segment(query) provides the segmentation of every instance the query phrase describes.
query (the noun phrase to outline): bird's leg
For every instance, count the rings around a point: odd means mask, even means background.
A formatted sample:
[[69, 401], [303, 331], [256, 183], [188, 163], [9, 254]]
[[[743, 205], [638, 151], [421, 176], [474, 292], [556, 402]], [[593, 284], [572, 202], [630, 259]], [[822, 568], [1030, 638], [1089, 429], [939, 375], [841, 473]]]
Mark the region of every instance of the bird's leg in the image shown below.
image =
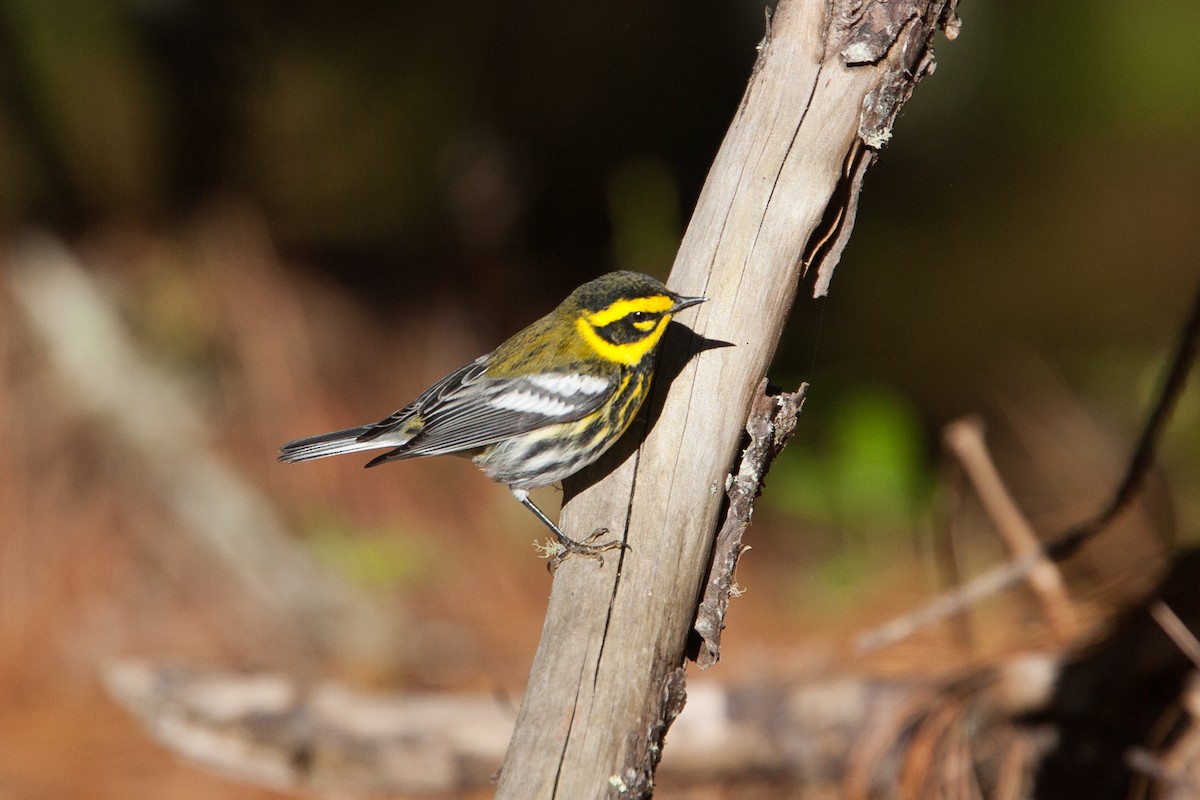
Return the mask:
[[572, 554], [596, 559], [603, 565], [603, 551], [628, 547], [625, 543], [619, 540], [614, 540], [600, 544], [591, 543], [608, 532], [607, 528], [597, 528], [583, 543], [573, 540], [560, 530], [556, 524], [548, 518], [528, 496], [527, 490], [513, 489], [512, 493], [520, 503], [532, 512], [552, 532], [560, 547], [559, 552], [549, 561], [548, 568], [553, 573], [562, 562]]

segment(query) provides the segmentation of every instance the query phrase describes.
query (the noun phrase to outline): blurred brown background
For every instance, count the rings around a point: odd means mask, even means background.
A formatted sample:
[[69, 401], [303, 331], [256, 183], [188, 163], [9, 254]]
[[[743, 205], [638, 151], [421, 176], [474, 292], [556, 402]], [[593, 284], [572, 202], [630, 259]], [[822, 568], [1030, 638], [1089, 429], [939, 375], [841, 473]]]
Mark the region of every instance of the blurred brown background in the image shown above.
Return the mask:
[[[285, 796], [206, 775], [170, 759], [103, 695], [97, 671], [112, 656], [280, 671], [390, 689], [485, 689], [519, 702], [550, 580], [529, 545], [538, 523], [466, 463], [447, 458], [363, 472], [353, 457], [286, 468], [273, 460], [280, 442], [387, 415], [444, 373], [490, 348], [599, 271], [631, 267], [665, 277], [687, 216], [747, 78], [763, 28], [762, 5], [708, 0], [648, 4], [207, 2], [198, 0], [11, 0], [0, 7], [0, 465], [0, 798], [249, 798]], [[967, 638], [937, 629], [863, 660], [851, 655], [853, 636], [945, 588], [946, 494], [939, 428], [962, 413], [983, 414], [999, 466], [1034, 525], [1047, 534], [1093, 511], [1107, 496], [1134, 438], [1200, 274], [1200, 63], [1193, 48], [1200, 10], [1194, 2], [969, 2], [960, 38], [938, 45], [938, 73], [921, 84], [866, 185], [856, 228], [826, 301], [800, 300], [771, 377], [783, 386], [812, 381], [798, 440], [772, 472], [741, 569], [721, 666], [706, 675], [723, 681], [792, 680], [834, 670], [946, 669], [1045, 643], [1047, 632], [1023, 590], [986, 603]], [[1088, 623], [1099, 623], [1151, 584], [1173, 551], [1200, 541], [1200, 397], [1193, 386], [1178, 410], [1148, 502], [1067, 574]], [[1004, 555], [968, 494], [952, 528], [958, 568], [968, 575]], [[267, 573], [290, 551], [307, 591]], [[333, 608], [352, 615], [352, 626], [320, 619]], [[267, 554], [238, 551], [266, 534]]]

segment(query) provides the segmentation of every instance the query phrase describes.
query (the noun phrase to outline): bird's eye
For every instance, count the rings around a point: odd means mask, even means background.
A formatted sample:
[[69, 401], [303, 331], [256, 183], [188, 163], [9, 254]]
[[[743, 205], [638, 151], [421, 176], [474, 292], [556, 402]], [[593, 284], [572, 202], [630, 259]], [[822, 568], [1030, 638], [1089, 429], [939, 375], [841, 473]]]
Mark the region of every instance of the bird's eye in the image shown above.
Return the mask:
[[649, 313], [641, 311], [636, 311], [629, 314], [629, 318], [634, 324], [648, 320], [652, 317]]

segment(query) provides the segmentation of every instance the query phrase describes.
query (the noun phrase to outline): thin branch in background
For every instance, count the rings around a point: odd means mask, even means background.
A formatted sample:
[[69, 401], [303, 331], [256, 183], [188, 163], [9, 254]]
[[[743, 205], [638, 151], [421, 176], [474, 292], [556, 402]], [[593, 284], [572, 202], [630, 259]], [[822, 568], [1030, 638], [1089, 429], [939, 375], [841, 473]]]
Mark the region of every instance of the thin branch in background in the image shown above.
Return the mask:
[[8, 253], [9, 270], [3, 275], [32, 337], [48, 350], [51, 363], [67, 388], [63, 395], [82, 414], [100, 420], [128, 456], [145, 465], [154, 479], [147, 486], [164, 500], [179, 521], [179, 529], [205, 548], [269, 614], [275, 628], [294, 632], [312, 660], [330, 653], [352, 652], [357, 642], [385, 635], [395, 623], [392, 616], [361, 590], [324, 569], [291, 537], [275, 508], [241, 475], [216, 454], [200, 409], [183, 385], [148, 359], [128, 333], [115, 308], [76, 256], [60, 241], [43, 233], [19, 240]]
[[[961, 585], [962, 575], [959, 558], [958, 537], [958, 525], [966, 493], [965, 478], [963, 471], [947, 459], [942, 459], [942, 477], [936, 485], [943, 487], [936, 517], [939, 521], [934, 536], [933, 555], [939, 580], [944, 587]], [[978, 641], [972, 625], [970, 609], [964, 609], [961, 613], [954, 615], [948, 620], [952, 638], [959, 647], [966, 651], [975, 651]]]
[[1184, 389], [1200, 345], [1200, 286], [1198, 288], [1167, 375], [1122, 479], [1108, 504], [1096, 515], [1064, 531], [1039, 548], [992, 569], [954, 590], [944, 593], [922, 608], [866, 633], [858, 638], [856, 645], [860, 652], [874, 650], [900, 640], [920, 629], [927, 627], [1023, 580], [1045, 557], [1059, 563], [1076, 552], [1081, 545], [1107, 527], [1138, 495], [1154, 462], [1156, 453], [1171, 413]]
[[[1133, 747], [1125, 755], [1126, 765], [1140, 777], [1130, 798], [1154, 797], [1158, 800], [1193, 800], [1200, 795], [1200, 673], [1193, 672], [1183, 690], [1179, 703], [1191, 719], [1165, 751], [1158, 752], [1142, 747]], [[1179, 644], [1184, 651], [1200, 650], [1200, 645], [1192, 634], [1184, 628], [1183, 637], [1187, 644]], [[1164, 619], [1177, 618], [1165, 605], [1158, 603], [1150, 609], [1157, 621], [1160, 613], [1165, 613]]]
[[[1040, 542], [1033, 527], [1017, 505], [1000, 476], [986, 444], [983, 422], [976, 416], [953, 421], [945, 426], [943, 438], [949, 450], [957, 457], [991, 521], [1013, 556], [1040, 552]], [[1061, 642], [1069, 640], [1077, 629], [1076, 614], [1060, 571], [1053, 562], [1042, 556], [1028, 574], [1028, 584], [1041, 603], [1055, 637]]]
[[1144, 748], [1132, 748], [1126, 756], [1126, 764], [1134, 771], [1143, 775], [1165, 789], [1167, 797], [1195, 797], [1200, 791], [1200, 787], [1186, 778], [1173, 774], [1160, 758]]
[[1179, 617], [1167, 604], [1159, 599], [1150, 608], [1150, 613], [1157, 623], [1176, 645], [1196, 666], [1200, 669], [1200, 642]]
[[1156, 403], [1131, 458], [1124, 478], [1116, 490], [1109, 504], [1101, 513], [1061, 534], [1045, 546], [1046, 554], [1056, 562], [1071, 556], [1082, 544], [1109, 524], [1139, 493], [1152, 466], [1164, 429], [1184, 388], [1200, 347], [1200, 288], [1198, 288], [1187, 320], [1184, 325], [1176, 352]]

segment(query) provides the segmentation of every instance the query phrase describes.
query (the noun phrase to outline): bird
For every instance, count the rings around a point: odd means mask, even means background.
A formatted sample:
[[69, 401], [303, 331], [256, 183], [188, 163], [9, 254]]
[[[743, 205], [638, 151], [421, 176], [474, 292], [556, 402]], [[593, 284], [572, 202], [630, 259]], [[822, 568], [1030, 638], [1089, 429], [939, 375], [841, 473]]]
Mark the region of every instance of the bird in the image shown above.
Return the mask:
[[708, 298], [681, 296], [651, 276], [631, 271], [615, 271], [582, 284], [548, 314], [512, 336], [495, 349], [441, 378], [407, 405], [379, 421], [288, 442], [280, 448], [279, 461], [292, 463], [375, 449], [388, 449], [365, 464], [366, 468], [412, 458], [448, 454], [468, 455], [491, 480], [508, 486], [513, 496], [550, 530], [556, 541], [550, 571], [571, 554], [603, 560], [601, 552], [625, 546], [620, 541], [592, 544], [608, 530], [601, 527], [581, 542], [568, 537], [529, 497], [530, 490], [556, 483], [594, 462], [620, 438], [640, 410], [654, 375], [658, 349], [672, 317]]

